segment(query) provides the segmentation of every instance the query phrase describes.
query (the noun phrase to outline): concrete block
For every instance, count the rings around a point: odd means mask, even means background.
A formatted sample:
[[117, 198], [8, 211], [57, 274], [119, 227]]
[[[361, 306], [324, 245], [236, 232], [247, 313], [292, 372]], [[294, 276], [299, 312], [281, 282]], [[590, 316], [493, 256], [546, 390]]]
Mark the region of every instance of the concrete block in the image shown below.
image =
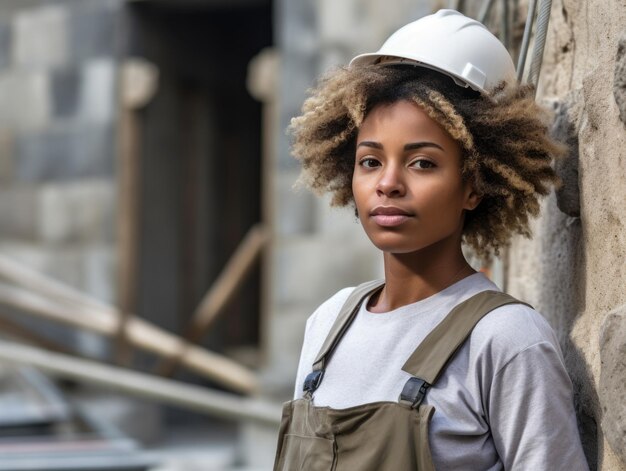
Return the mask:
[[21, 10], [15, 16], [13, 20], [13, 60], [19, 66], [24, 67], [47, 68], [59, 67], [67, 63], [69, 50], [68, 31], [68, 9], [62, 5], [44, 5], [44, 6]]
[[33, 240], [36, 236], [37, 219], [39, 214], [39, 209], [36, 194], [37, 190], [33, 187], [10, 186], [5, 186], [0, 191], [0, 237]]
[[602, 428], [606, 439], [617, 456], [626, 464], [626, 304], [609, 313], [606, 317], [603, 324], [600, 339], [600, 347], [601, 367], [599, 387], [598, 393], [602, 410]]
[[115, 182], [111, 180], [83, 180], [75, 182], [62, 184], [57, 183], [45, 185], [39, 190], [39, 200], [38, 207], [40, 208], [38, 229], [40, 239], [46, 244], [75, 243], [113, 242], [115, 229], [114, 210], [116, 190]]
[[619, 39], [615, 63], [613, 91], [614, 97], [619, 109], [619, 115], [622, 122], [626, 125], [626, 31], [624, 31]]
[[15, 172], [17, 180], [27, 182], [36, 182], [50, 180], [65, 180], [90, 177], [111, 177], [113, 173], [115, 154], [115, 145], [112, 124], [88, 124], [72, 125], [71, 123], [37, 132], [24, 133], [16, 139], [16, 165]]
[[51, 105], [48, 75], [40, 71], [14, 71], [0, 75], [0, 127], [26, 129], [40, 128], [47, 124], [50, 114]]
[[75, 117], [78, 111], [79, 95], [81, 79], [80, 72], [74, 68], [66, 68], [56, 70], [51, 72], [50, 77], [51, 113], [56, 118], [66, 118]]
[[73, 63], [77, 64], [89, 59], [99, 57], [112, 57], [116, 55], [119, 42], [119, 30], [121, 3], [123, 2], [106, 0], [100, 1], [83, 2], [72, 9], [69, 18], [70, 57]]
[[356, 41], [358, 37], [362, 37], [361, 33], [363, 17], [357, 13], [363, 9], [363, 2], [355, 0], [346, 0], [341, 2], [337, 2], [332, 0], [322, 0], [317, 2], [318, 12], [319, 35], [325, 44], [348, 45]]
[[116, 303], [116, 288], [115, 284], [116, 268], [116, 255], [114, 247], [105, 244], [89, 246], [83, 249], [81, 255], [81, 288], [86, 292], [104, 302], [112, 303]]
[[116, 83], [116, 69], [112, 59], [103, 58], [90, 60], [84, 64], [81, 75], [79, 98], [79, 113], [81, 118], [88, 122], [110, 122], [114, 117], [116, 101], [115, 97]]
[[275, 174], [273, 189], [274, 194], [275, 222], [276, 232], [281, 235], [291, 235], [311, 233], [314, 229], [315, 223], [315, 196], [307, 190], [303, 188], [294, 188], [294, 184], [297, 179], [297, 173], [289, 172], [283, 172]]
[[54, 278], [75, 288], [81, 289], [82, 285], [82, 270], [80, 254], [79, 250], [56, 247], [45, 247], [40, 244], [5, 238], [0, 240], [0, 253], [7, 255], [14, 259], [23, 263], [27, 266], [36, 271]]
[[330, 207], [330, 195], [326, 195], [321, 198], [316, 198], [315, 203], [315, 226], [316, 232], [322, 233], [328, 236], [344, 237], [347, 240], [356, 240], [365, 241], [366, 237], [353, 206], [341, 207]]
[[312, 300], [318, 304], [344, 287], [354, 285], [381, 276], [380, 265], [382, 257], [369, 241], [358, 239], [348, 241], [342, 237], [310, 236], [306, 237], [282, 239], [278, 241], [275, 248], [274, 270], [275, 302], [289, 304]]
[[[389, 3], [373, 1], [351, 0], [336, 2], [332, 0], [317, 1], [319, 35], [322, 41], [323, 55], [333, 54], [342, 59], [338, 62], [345, 65], [355, 54], [376, 51], [392, 32], [409, 22], [431, 13], [437, 9], [432, 1], [395, 0], [390, 7]], [[477, 2], [466, 2], [470, 4]]]

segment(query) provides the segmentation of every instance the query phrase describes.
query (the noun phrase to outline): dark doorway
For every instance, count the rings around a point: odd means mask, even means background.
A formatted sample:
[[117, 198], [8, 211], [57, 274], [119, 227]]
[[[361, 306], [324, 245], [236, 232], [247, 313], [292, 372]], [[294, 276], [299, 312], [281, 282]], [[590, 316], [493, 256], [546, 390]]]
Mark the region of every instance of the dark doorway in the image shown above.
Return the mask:
[[[176, 333], [183, 332], [196, 306], [247, 232], [261, 217], [261, 105], [250, 96], [245, 86], [248, 63], [260, 50], [272, 44], [272, 14], [270, 1], [144, 1], [130, 4], [127, 55], [143, 57], [159, 68], [158, 92], [148, 106], [141, 111], [141, 156], [140, 197], [141, 203], [138, 241], [137, 310], [139, 315]], [[203, 344], [216, 352], [239, 347], [259, 347], [260, 271], [257, 267], [222, 315], [203, 340]]]

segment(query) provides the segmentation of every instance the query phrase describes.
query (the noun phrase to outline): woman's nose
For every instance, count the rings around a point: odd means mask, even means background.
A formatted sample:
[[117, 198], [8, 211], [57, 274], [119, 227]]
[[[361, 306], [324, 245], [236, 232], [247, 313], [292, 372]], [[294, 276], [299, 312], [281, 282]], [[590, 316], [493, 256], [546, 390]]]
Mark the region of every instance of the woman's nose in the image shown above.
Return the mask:
[[381, 174], [376, 186], [376, 191], [379, 196], [395, 197], [402, 196], [405, 192], [405, 186], [401, 172], [401, 169], [397, 168], [394, 166], [386, 167]]

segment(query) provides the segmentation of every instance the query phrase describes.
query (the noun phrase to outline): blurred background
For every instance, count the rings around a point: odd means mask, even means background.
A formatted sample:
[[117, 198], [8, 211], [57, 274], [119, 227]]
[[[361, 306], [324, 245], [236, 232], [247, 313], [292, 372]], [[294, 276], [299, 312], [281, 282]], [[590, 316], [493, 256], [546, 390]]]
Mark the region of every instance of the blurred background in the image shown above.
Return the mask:
[[[147, 470], [158, 471], [269, 470], [273, 463], [281, 403], [291, 398], [305, 321], [320, 303], [343, 287], [382, 276], [381, 258], [365, 238], [351, 210], [330, 209], [327, 200], [293, 188], [300, 169], [291, 155], [285, 130], [318, 75], [360, 53], [377, 50], [387, 36], [403, 24], [447, 6], [484, 21], [518, 59], [530, 4], [525, 0], [0, 0], [0, 470]], [[511, 248], [490, 266], [481, 266], [501, 287], [535, 305], [557, 329], [574, 384], [583, 442], [592, 469], [626, 470], [626, 370], [622, 354], [626, 340], [626, 246], [625, 225], [626, 3], [590, 0], [585, 8], [573, 0], [540, 1], [536, 11], [551, 12], [537, 98], [555, 111], [554, 135], [570, 145], [570, 158], [557, 167], [565, 185], [547, 199], [532, 241], [516, 239]], [[534, 49], [539, 20], [529, 43]]]

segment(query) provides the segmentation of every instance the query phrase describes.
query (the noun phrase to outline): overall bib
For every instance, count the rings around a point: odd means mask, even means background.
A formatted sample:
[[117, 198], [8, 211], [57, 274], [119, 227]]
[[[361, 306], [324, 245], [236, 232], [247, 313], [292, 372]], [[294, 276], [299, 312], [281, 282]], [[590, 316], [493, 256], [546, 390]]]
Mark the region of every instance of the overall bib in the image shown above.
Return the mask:
[[501, 306], [520, 302], [502, 292], [488, 291], [479, 293], [455, 307], [417, 347], [401, 369], [413, 376], [405, 384], [398, 402], [376, 402], [343, 409], [316, 407], [313, 403], [313, 393], [321, 383], [325, 368], [334, 350], [356, 316], [363, 300], [383, 286], [382, 280], [363, 284], [356, 288], [344, 304], [313, 365], [313, 372], [307, 376], [304, 386], [304, 397], [284, 404], [274, 467], [274, 471], [403, 471], [407, 470], [434, 471], [428, 437], [429, 423], [435, 410], [433, 406], [421, 403], [428, 389], [434, 384], [448, 362], [469, 335], [478, 321], [489, 312]]

